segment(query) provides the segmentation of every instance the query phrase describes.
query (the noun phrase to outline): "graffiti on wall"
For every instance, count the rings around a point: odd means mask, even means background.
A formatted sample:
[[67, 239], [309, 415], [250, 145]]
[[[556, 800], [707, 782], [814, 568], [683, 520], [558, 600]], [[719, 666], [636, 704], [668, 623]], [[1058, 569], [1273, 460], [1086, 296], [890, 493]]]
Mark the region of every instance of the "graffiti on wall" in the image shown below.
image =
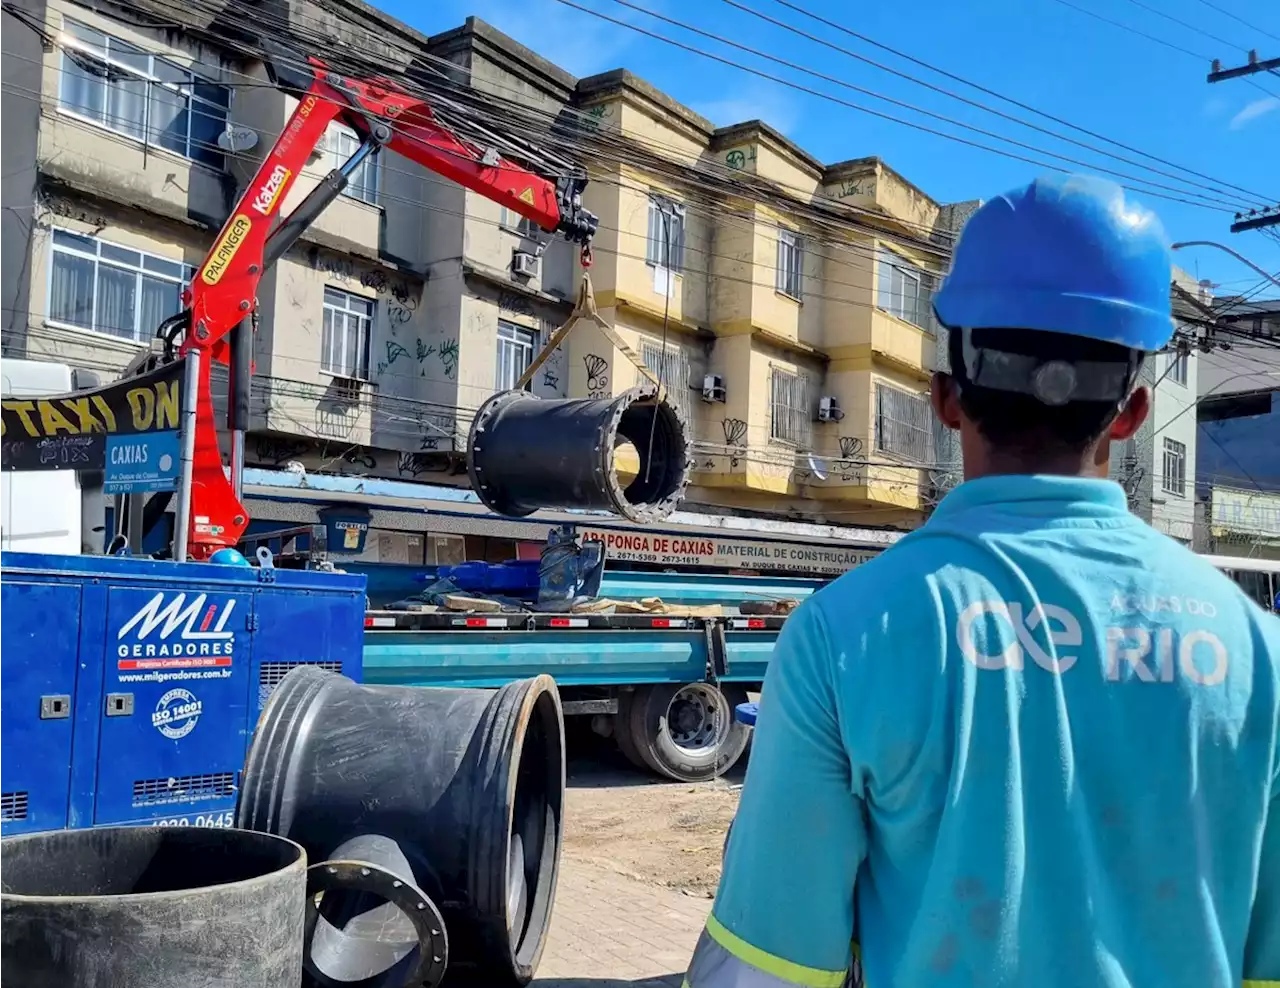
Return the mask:
[[530, 299], [524, 294], [507, 290], [503, 290], [499, 295], [498, 300], [499, 310], [521, 316], [534, 317], [534, 310]]
[[731, 448], [730, 459], [730, 468], [736, 468], [741, 464], [739, 451], [747, 449], [747, 440], [748, 426], [746, 421], [735, 418], [725, 418], [722, 422], [722, 430], [726, 445]]
[[419, 294], [414, 292], [407, 283], [378, 268], [363, 270], [347, 258], [329, 254], [312, 246], [306, 253], [307, 262], [312, 269], [339, 279], [356, 282], [375, 293], [386, 316], [392, 335], [397, 336], [399, 328], [412, 321], [419, 305]]
[[862, 439], [856, 437], [840, 436], [839, 441], [840, 458], [836, 463], [838, 475], [842, 482], [852, 482], [864, 480], [864, 465], [861, 461], [864, 453], [864, 444]]
[[848, 198], [858, 196], [875, 196], [876, 184], [874, 178], [862, 177], [855, 179], [846, 179], [839, 182], [837, 193], [838, 198]]
[[592, 398], [609, 397], [609, 386], [608, 363], [606, 359], [594, 353], [587, 353], [583, 358], [587, 381], [588, 396]]

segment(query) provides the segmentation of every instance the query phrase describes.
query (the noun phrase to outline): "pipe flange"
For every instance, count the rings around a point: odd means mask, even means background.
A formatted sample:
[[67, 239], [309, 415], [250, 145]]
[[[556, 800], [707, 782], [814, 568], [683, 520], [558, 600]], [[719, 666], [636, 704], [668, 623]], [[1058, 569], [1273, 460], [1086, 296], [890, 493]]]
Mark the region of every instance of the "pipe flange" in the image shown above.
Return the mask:
[[503, 406], [525, 399], [539, 400], [537, 396], [522, 390], [508, 390], [493, 395], [483, 403], [474, 416], [468, 432], [467, 447], [467, 468], [470, 485], [485, 506], [499, 514], [511, 517], [523, 517], [534, 513], [533, 509], [521, 512], [513, 509], [494, 494], [482, 467], [477, 462], [477, 452], [482, 452], [482, 435]]
[[[616, 469], [612, 468], [613, 454], [609, 457], [610, 466], [603, 479], [619, 515], [639, 524], [663, 521], [672, 513], [683, 499], [691, 477], [692, 458], [689, 453], [692, 437], [689, 423], [679, 407], [664, 397], [659, 404], [675, 421], [682, 438], [683, 461], [679, 466], [680, 476], [670, 495], [657, 501], [642, 503], [631, 502], [627, 499], [623, 485], [619, 482]], [[614, 399], [615, 405], [606, 434], [601, 441], [607, 442], [609, 436], [617, 436], [623, 416], [636, 404], [655, 398], [658, 390], [649, 383], [628, 389]], [[642, 461], [645, 451], [638, 448]]]
[[[304, 935], [304, 988], [399, 988], [403, 986], [434, 988], [443, 980], [448, 962], [448, 940], [444, 921], [435, 903], [416, 885], [384, 867], [365, 861], [329, 860], [310, 866], [307, 871]], [[394, 905], [408, 918], [417, 935], [417, 962], [401, 974], [397, 972], [398, 965], [360, 980], [331, 977], [318, 969], [312, 959], [312, 947], [320, 917], [317, 900], [322, 892], [364, 892], [377, 896]], [[358, 961], [351, 957], [351, 963], [358, 968]], [[392, 974], [397, 974], [394, 982], [388, 980]]]

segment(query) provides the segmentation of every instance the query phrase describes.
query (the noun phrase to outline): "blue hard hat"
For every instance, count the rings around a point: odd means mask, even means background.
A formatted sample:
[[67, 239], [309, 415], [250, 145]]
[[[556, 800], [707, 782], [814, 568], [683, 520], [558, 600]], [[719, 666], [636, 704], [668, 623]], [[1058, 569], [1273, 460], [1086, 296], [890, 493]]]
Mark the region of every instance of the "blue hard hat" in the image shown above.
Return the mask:
[[237, 550], [233, 548], [227, 547], [218, 550], [210, 557], [209, 561], [214, 564], [223, 565], [243, 566], [248, 567], [252, 564]]
[[1115, 183], [1089, 176], [1050, 176], [985, 202], [970, 218], [955, 249], [952, 269], [935, 298], [935, 314], [949, 328], [980, 329], [1025, 329], [1058, 332], [1116, 344], [1137, 350], [1155, 351], [1167, 346], [1174, 332], [1170, 298], [1172, 271], [1171, 255], [1164, 229], [1155, 215], [1125, 197], [1125, 191]]

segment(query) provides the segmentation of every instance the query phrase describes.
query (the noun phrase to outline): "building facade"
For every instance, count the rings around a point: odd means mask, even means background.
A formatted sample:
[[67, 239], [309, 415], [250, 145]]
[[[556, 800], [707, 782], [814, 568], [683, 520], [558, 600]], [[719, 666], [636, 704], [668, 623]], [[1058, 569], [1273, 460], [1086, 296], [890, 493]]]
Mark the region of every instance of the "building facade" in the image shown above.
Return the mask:
[[[876, 157], [824, 165], [760, 120], [718, 129], [629, 72], [619, 70], [579, 81], [576, 98], [592, 129], [653, 152], [644, 162], [594, 160], [587, 204], [602, 217], [594, 284], [604, 316], [653, 371], [658, 372], [692, 425], [696, 458], [689, 501], [720, 510], [758, 512], [849, 524], [914, 525], [927, 508], [927, 472], [935, 456], [933, 419], [926, 392], [937, 349], [930, 301], [948, 253], [932, 240], [940, 206]], [[571, 394], [618, 393], [638, 381], [637, 372], [607, 339], [586, 333], [568, 343]], [[707, 176], [731, 185], [708, 194], [701, 178]]]
[[1201, 376], [1197, 420], [1200, 455], [1197, 462], [1198, 548], [1218, 554], [1280, 559], [1280, 442], [1276, 438], [1280, 433], [1280, 303], [1269, 301], [1226, 301], [1221, 310], [1218, 348], [1206, 357]]
[[[569, 128], [591, 177], [586, 203], [601, 219], [592, 274], [601, 314], [662, 381], [690, 424], [696, 458], [689, 501], [700, 509], [844, 524], [910, 527], [928, 510], [939, 449], [925, 389], [939, 353], [930, 300], [947, 262], [950, 214], [877, 157], [824, 165], [759, 120], [719, 129], [624, 69], [578, 80], [477, 19], [430, 39], [360, 4], [358, 19], [331, 23], [355, 48], [374, 49], [393, 67], [428, 64], [459, 84]], [[194, 24], [186, 31], [147, 28], [107, 6], [52, 0], [18, 22], [6, 11], [5, 106], [24, 129], [5, 143], [6, 200], [32, 202], [24, 225], [6, 210], [4, 353], [97, 370], [109, 380], [147, 347], [160, 321], [179, 310], [181, 293], [235, 201], [288, 120], [296, 101], [269, 84], [266, 66], [225, 47], [213, 26]], [[462, 485], [466, 433], [476, 409], [493, 392], [511, 387], [571, 309], [581, 271], [571, 245], [542, 234], [511, 212], [396, 155], [369, 157], [344, 192], [261, 281], [248, 465]], [[586, 325], [542, 366], [529, 388], [545, 397], [617, 395], [639, 381], [637, 371], [603, 334]], [[355, 134], [335, 122], [284, 203], [285, 213], [357, 147]], [[279, 8], [303, 26], [318, 15], [302, 3]]]

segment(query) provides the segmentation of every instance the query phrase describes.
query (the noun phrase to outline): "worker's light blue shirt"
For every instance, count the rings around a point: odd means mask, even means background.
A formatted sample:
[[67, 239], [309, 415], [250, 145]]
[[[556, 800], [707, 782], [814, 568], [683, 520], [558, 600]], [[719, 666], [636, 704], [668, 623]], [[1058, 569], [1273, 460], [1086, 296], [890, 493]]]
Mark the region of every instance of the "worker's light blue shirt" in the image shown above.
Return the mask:
[[1223, 988], [1280, 983], [1280, 624], [1214, 568], [1129, 513], [1122, 488], [1106, 480], [1005, 475], [967, 482], [948, 495], [925, 526], [815, 595], [787, 621], [768, 670], [747, 778], [714, 909], [687, 975], [690, 988], [839, 986], [858, 955], [869, 988], [1028, 986], [1035, 988]]

